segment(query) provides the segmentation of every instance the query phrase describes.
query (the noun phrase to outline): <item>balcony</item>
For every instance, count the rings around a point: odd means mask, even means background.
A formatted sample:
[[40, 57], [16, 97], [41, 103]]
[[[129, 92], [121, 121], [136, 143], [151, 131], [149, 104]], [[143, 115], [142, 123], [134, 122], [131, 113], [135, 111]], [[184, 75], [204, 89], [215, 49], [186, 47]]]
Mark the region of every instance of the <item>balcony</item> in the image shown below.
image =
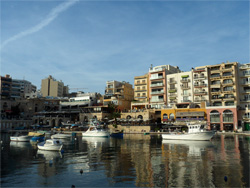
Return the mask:
[[198, 76], [194, 77], [194, 80], [197, 80], [202, 79], [200, 80], [205, 79], [208, 77], [204, 76]]
[[191, 96], [191, 93], [186, 93], [188, 94], [181, 93], [181, 96]]
[[173, 80], [171, 80], [167, 82], [169, 83], [167, 84], [177, 84], [177, 81]]
[[144, 82], [137, 82], [133, 84], [136, 86], [139, 85], [146, 85], [148, 83]]
[[216, 73], [220, 73], [221, 72], [220, 68], [215, 68], [217, 69], [211, 69], [210, 72], [211, 74]]
[[201, 83], [199, 84], [194, 84], [194, 87], [197, 88], [207, 87], [207, 84], [203, 84]]
[[203, 69], [194, 69], [193, 72], [196, 73], [205, 72], [207, 70]]
[[242, 94], [243, 93], [250, 93], [250, 89], [247, 89], [243, 90]]
[[222, 77], [225, 78], [231, 78], [235, 75], [231, 73], [227, 73], [229, 74], [223, 74]]
[[194, 102], [204, 102], [208, 100], [205, 99], [194, 99]]
[[190, 89], [190, 86], [182, 85], [181, 84], [181, 89]]
[[203, 91], [199, 92], [201, 91], [197, 92], [194, 92], [194, 95], [207, 95], [207, 92], [201, 92]]
[[171, 88], [170, 87], [168, 91], [169, 93], [173, 93], [177, 92], [177, 91], [176, 87], [175, 89]]
[[223, 82], [223, 85], [234, 85], [234, 84], [233, 80], [232, 82]]
[[250, 69], [250, 64], [246, 65], [243, 65], [239, 67], [241, 70], [248, 69]]
[[159, 83], [155, 84], [151, 84], [150, 87], [163, 87], [165, 85], [162, 83]]
[[155, 91], [151, 92], [151, 96], [152, 95], [164, 94], [164, 91]]
[[223, 100], [227, 101], [228, 100], [234, 100], [236, 98], [234, 96], [231, 96], [227, 97], [223, 97]]
[[189, 99], [185, 100], [181, 100], [181, 102], [191, 102], [191, 100], [187, 100]]
[[163, 79], [165, 77], [161, 76], [157, 76], [159, 77], [151, 77], [150, 80], [152, 80]]
[[146, 92], [148, 90], [144, 89], [137, 89], [133, 91], [137, 92]]
[[243, 85], [248, 85], [246, 86], [250, 85], [250, 82], [243, 81], [242, 84]]
[[175, 93], [168, 93], [169, 96], [177, 96], [177, 94]]
[[223, 90], [224, 93], [231, 93], [235, 92], [235, 89], [230, 89], [232, 90]]
[[164, 99], [151, 99], [150, 103], [151, 102], [164, 102]]
[[180, 80], [182, 82], [180, 83], [185, 83], [190, 82], [190, 79], [184, 79]]

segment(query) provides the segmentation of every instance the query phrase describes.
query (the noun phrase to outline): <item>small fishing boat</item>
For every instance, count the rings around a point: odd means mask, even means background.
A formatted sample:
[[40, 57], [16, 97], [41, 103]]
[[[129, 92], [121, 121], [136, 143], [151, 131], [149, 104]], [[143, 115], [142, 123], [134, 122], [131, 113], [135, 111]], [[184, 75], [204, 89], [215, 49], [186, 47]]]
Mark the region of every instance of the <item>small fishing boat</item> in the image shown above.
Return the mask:
[[60, 151], [62, 149], [63, 145], [61, 141], [59, 140], [53, 139], [49, 139], [45, 141], [37, 144], [38, 149], [50, 151]]
[[28, 135], [33, 137], [30, 139], [30, 142], [43, 142], [45, 139], [45, 133], [32, 132], [28, 132], [30, 133]]
[[23, 142], [29, 142], [32, 137], [33, 136], [26, 135], [22, 135], [21, 133], [17, 133], [13, 136], [10, 136], [10, 141]]
[[188, 132], [173, 132], [166, 134], [162, 134], [162, 138], [164, 139], [171, 140], [197, 140], [202, 141], [209, 140], [214, 136], [215, 132], [216, 131], [211, 131], [205, 130], [203, 125], [198, 124], [190, 125], [192, 124], [187, 124], [188, 130]]
[[115, 130], [111, 132], [110, 136], [114, 138], [123, 138], [123, 131], [117, 130]]

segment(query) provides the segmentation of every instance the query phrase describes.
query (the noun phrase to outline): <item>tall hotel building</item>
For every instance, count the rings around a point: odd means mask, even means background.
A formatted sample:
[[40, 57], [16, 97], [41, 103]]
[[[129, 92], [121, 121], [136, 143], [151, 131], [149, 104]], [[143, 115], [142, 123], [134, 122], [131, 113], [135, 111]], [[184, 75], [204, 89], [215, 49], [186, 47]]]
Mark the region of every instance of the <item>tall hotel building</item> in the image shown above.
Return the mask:
[[43, 97], [48, 97], [46, 96], [55, 97], [63, 97], [64, 95], [68, 94], [68, 87], [63, 85], [65, 84], [61, 81], [56, 81], [58, 80], [54, 79], [50, 74], [49, 77], [45, 79], [42, 80], [41, 91]]

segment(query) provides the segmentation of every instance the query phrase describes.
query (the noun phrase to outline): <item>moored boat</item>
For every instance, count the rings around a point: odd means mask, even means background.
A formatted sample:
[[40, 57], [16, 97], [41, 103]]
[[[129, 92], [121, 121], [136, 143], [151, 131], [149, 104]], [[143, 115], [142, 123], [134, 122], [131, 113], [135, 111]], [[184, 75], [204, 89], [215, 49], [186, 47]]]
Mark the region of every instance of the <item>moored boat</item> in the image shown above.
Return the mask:
[[118, 130], [114, 130], [114, 131], [110, 133], [110, 136], [116, 138], [123, 138], [123, 131]]
[[65, 139], [70, 138], [73, 136], [69, 134], [58, 133], [51, 136], [52, 139]]
[[62, 149], [63, 145], [61, 141], [59, 140], [53, 139], [49, 139], [45, 141], [37, 144], [38, 149], [50, 151], [60, 151]]
[[29, 142], [32, 137], [33, 136], [26, 135], [22, 135], [19, 133], [15, 134], [17, 135], [11, 136], [10, 137], [10, 141], [23, 142]]
[[32, 132], [28, 132], [30, 133], [28, 135], [33, 137], [30, 139], [30, 142], [41, 142], [45, 140], [45, 133]]
[[186, 132], [177, 133], [179, 132], [173, 132], [165, 134], [162, 134], [162, 138], [164, 139], [171, 140], [194, 140], [205, 141], [209, 140], [214, 136], [215, 132], [216, 131], [210, 131], [203, 129], [203, 126], [199, 124], [195, 124], [193, 125], [187, 124], [188, 130], [187, 134]]
[[108, 137], [110, 136], [109, 132], [101, 128], [97, 128], [96, 126], [91, 126], [87, 131], [82, 133], [82, 136], [85, 137]]

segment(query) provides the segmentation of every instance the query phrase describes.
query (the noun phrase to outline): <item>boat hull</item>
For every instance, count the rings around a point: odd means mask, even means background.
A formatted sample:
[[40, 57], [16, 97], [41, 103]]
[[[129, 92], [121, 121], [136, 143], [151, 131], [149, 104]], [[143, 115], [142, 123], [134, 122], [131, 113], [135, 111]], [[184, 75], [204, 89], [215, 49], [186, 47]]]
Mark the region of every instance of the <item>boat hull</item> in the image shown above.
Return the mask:
[[108, 132], [104, 131], [87, 131], [83, 133], [82, 132], [82, 137], [109, 137], [110, 136]]
[[54, 139], [65, 139], [73, 137], [71, 135], [63, 134], [54, 134], [56, 135], [52, 135], [51, 138]]
[[10, 139], [10, 141], [24, 142], [29, 142], [32, 137], [30, 136], [11, 136]]
[[213, 131], [207, 131], [205, 132], [194, 133], [180, 134], [176, 133], [166, 134], [162, 134], [162, 138], [167, 140], [192, 140], [203, 141], [207, 141], [209, 140], [214, 136], [215, 132]]
[[40, 143], [37, 145], [38, 149], [42, 150], [51, 151], [60, 151], [62, 149], [63, 145], [48, 145], [48, 146], [44, 143], [46, 142], [41, 142], [43, 143]]

